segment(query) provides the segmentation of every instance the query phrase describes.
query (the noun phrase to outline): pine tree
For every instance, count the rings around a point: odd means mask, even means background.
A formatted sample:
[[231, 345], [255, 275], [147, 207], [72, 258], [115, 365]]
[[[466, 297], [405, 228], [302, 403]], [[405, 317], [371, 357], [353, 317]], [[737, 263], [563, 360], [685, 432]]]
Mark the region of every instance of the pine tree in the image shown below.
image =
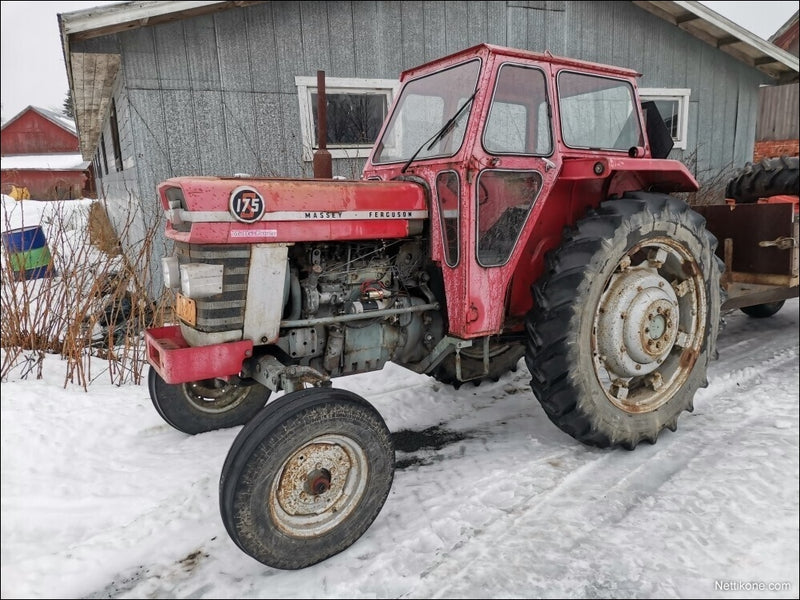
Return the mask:
[[71, 89], [69, 89], [64, 100], [62, 107], [62, 113], [69, 118], [74, 120], [75, 116], [74, 105], [71, 92]]

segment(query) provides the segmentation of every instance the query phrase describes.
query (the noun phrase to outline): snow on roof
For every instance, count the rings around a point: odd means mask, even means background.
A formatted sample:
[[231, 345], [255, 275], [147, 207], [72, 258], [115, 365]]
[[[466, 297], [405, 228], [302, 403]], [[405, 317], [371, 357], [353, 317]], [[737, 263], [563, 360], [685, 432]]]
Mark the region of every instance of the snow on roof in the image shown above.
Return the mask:
[[32, 106], [31, 108], [55, 123], [70, 131], [74, 134], [78, 134], [74, 120], [71, 119], [64, 115], [44, 108]]
[[83, 160], [81, 153], [68, 153], [66, 154], [54, 154], [24, 155], [4, 156], [0, 157], [0, 169], [5, 170], [50, 170], [63, 171], [86, 170], [91, 162]]
[[29, 105], [13, 117], [3, 122], [2, 127], [3, 129], [14, 122], [24, 114], [31, 110], [35, 112], [54, 123], [63, 129], [68, 131], [74, 135], [77, 135], [77, 128], [74, 120], [54, 111], [35, 106]]

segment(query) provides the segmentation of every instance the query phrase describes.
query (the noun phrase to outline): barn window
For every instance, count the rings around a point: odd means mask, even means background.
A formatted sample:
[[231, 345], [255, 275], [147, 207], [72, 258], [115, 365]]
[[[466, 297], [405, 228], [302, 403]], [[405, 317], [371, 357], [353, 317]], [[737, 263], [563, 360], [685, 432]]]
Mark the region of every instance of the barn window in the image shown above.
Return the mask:
[[690, 89], [682, 88], [641, 88], [639, 92], [641, 101], [653, 101], [658, 109], [673, 139], [675, 148], [686, 149], [687, 145], [688, 116]]
[[[325, 83], [327, 132], [326, 147], [333, 158], [363, 158], [367, 157], [377, 137], [399, 83], [395, 80], [374, 79], [337, 78], [327, 77]], [[303, 160], [312, 161], [314, 151], [319, 148], [318, 131], [318, 90], [316, 77], [296, 77], [295, 82], [298, 89], [303, 150]]]
[[114, 156], [116, 171], [122, 171], [123, 167], [118, 124], [116, 107], [114, 99], [112, 97], [111, 104], [111, 112], [110, 123]]

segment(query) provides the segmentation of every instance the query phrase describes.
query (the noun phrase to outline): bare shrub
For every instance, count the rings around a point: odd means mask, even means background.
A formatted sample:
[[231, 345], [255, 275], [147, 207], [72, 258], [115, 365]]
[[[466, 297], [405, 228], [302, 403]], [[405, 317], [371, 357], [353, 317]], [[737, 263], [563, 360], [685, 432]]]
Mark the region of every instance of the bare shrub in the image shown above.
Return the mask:
[[735, 168], [731, 162], [719, 169], [698, 171], [697, 167], [698, 161], [696, 149], [682, 161], [695, 176], [701, 186], [698, 191], [689, 193], [675, 194], [681, 197], [691, 206], [700, 206], [718, 204], [724, 204], [727, 184], [735, 173]]
[[[103, 207], [92, 202], [87, 211], [76, 210], [67, 202], [48, 202], [48, 211], [41, 221], [52, 259], [51, 268], [45, 277], [27, 280], [18, 269], [12, 253], [3, 248], [0, 344], [3, 350], [0, 377], [5, 381], [13, 368], [18, 376], [42, 378], [42, 361], [46, 354], [59, 354], [65, 365], [64, 385], [74, 383], [86, 387], [104, 373], [111, 383], [118, 385], [128, 382], [140, 383], [146, 359], [141, 333], [146, 328], [163, 324], [164, 307], [171, 299], [152, 299], [148, 293], [149, 267], [156, 230], [148, 231], [134, 253], [121, 254], [115, 234], [104, 225], [93, 230], [91, 221], [102, 222]], [[100, 373], [92, 373], [92, 356], [106, 359], [107, 367]], [[4, 210], [5, 230], [13, 229]]]

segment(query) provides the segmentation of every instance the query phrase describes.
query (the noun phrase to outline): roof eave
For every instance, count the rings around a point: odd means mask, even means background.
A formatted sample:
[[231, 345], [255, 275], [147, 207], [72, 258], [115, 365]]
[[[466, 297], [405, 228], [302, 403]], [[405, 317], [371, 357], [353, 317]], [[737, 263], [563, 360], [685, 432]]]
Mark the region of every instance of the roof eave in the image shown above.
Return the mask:
[[[797, 80], [800, 67], [797, 57], [750, 32], [701, 4], [692, 0], [656, 1], [634, 0], [634, 4], [711, 45], [770, 77], [776, 83], [789, 83]], [[707, 30], [709, 26], [713, 28], [711, 33]]]

